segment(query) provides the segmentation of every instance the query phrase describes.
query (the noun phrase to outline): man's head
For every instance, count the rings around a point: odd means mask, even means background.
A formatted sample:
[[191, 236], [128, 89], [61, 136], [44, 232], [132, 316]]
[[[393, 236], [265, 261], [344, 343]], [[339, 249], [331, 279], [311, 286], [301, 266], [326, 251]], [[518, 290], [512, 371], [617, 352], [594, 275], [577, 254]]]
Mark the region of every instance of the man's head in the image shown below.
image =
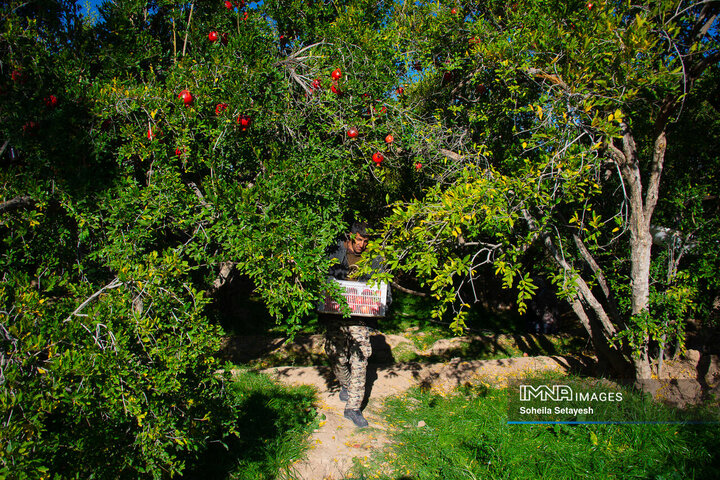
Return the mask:
[[364, 222], [354, 222], [351, 229], [348, 242], [350, 250], [357, 255], [359, 255], [363, 253], [367, 247], [369, 236], [367, 232], [367, 224]]

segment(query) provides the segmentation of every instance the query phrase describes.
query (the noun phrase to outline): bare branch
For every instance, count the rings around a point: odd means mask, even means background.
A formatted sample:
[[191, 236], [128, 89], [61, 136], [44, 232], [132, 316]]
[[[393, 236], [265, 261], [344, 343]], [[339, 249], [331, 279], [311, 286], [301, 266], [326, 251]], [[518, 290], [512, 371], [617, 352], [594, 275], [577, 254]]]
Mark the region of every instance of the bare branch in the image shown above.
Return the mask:
[[712, 65], [717, 64], [720, 59], [720, 51], [719, 51], [705, 57], [700, 61], [692, 66], [689, 70], [691, 79], [693, 81], [701, 75], [704, 71], [706, 69]]
[[203, 194], [202, 193], [199, 188], [194, 182], [190, 181], [191, 182], [187, 182], [187, 186], [192, 190], [199, 199], [203, 207], [209, 208], [211, 206], [206, 201]]
[[619, 319], [619, 312], [601, 268], [597, 263], [578, 235], [573, 233], [573, 238], [577, 248], [581, 256], [594, 273], [600, 287], [607, 301], [611, 316], [615, 319]]
[[452, 160], [457, 161], [461, 161], [463, 157], [456, 153], [446, 149], [440, 149], [439, 152]]
[[293, 81], [294, 81], [302, 87], [308, 95], [312, 94], [313, 90], [308, 84], [309, 82], [305, 80], [303, 76], [298, 74], [296, 70], [300, 68], [306, 69], [310, 69], [310, 65], [308, 65], [306, 61], [312, 57], [311, 55], [305, 56], [300, 56], [305, 52], [315, 47], [328, 44], [325, 42], [319, 42], [306, 46], [294, 52], [293, 52], [284, 59], [276, 63], [275, 65], [284, 67], [287, 71]]
[[210, 296], [214, 295], [217, 291], [225, 285], [230, 275], [236, 264], [235, 262], [228, 261], [220, 263], [220, 270], [217, 276], [208, 292]]
[[103, 287], [94, 293], [89, 297], [72, 312], [64, 321], [65, 322], [71, 321], [72, 317], [77, 315], [90, 303], [105, 291], [111, 289], [118, 288], [124, 284], [116, 277], [107, 285]]
[[626, 160], [628, 164], [637, 164], [637, 150], [635, 142], [634, 137], [630, 129], [629, 125], [623, 122], [621, 123], [621, 127], [624, 133], [623, 136], [623, 153]]
[[590, 336], [597, 351], [603, 354], [601, 358], [609, 360], [613, 369], [620, 373], [624, 373], [628, 366], [621, 352], [611, 347], [603, 334], [593, 327], [593, 323], [584, 308], [582, 303], [579, 299], [575, 299], [571, 304], [573, 310], [583, 325]]
[[391, 284], [393, 287], [405, 293], [411, 294], [417, 296], [423, 297], [427, 297], [427, 293], [415, 291], [402, 286], [393, 281]]
[[555, 74], [549, 74], [540, 69], [534, 68], [528, 68], [527, 73], [531, 76], [542, 78], [550, 82], [555, 85], [560, 86], [564, 91], [570, 92], [570, 89], [566, 83], [562, 79], [559, 75]]
[[187, 25], [186, 29], [186, 33], [183, 46], [183, 51], [182, 53], [183, 57], [185, 56], [188, 37], [190, 30], [190, 26], [194, 7], [194, 3], [191, 3], [190, 11]]
[[719, 15], [715, 14], [708, 18], [707, 17], [707, 21], [703, 24], [698, 33], [698, 40], [707, 34], [712, 26], [716, 20], [718, 16]]
[[675, 96], [668, 96], [664, 101], [661, 107], [657, 118], [655, 122], [654, 130], [658, 136], [664, 133], [666, 127], [670, 117], [675, 111], [677, 108], [677, 100]]
[[[622, 175], [626, 182], [628, 187], [629, 200], [631, 213], [630, 220], [630, 228], [633, 235], [639, 235], [649, 227], [649, 219], [645, 219], [645, 211], [643, 207], [642, 184], [637, 157], [637, 151], [634, 138], [627, 125], [623, 123], [622, 126], [625, 132], [623, 138], [622, 163], [619, 164]], [[617, 148], [611, 144], [610, 152], [613, 157], [618, 157]]]
[[[703, 11], [702, 9], [701, 15], [705, 16], [708, 9], [711, 5], [718, 0], [703, 0], [696, 3], [692, 3], [684, 9], [679, 10], [679, 4], [674, 16], [670, 18], [669, 22], [672, 22], [691, 9], [704, 4]], [[701, 21], [699, 24], [703, 23]]]
[[32, 206], [36, 202], [29, 196], [19, 196], [7, 201], [0, 203], [0, 213], [11, 210]]
[[[603, 326], [604, 335], [608, 338], [612, 338], [616, 333], [616, 329], [601, 303], [596, 298], [587, 284], [584, 279], [577, 275], [573, 275], [573, 280], [580, 296], [587, 305], [593, 310]], [[540, 232], [544, 245], [555, 261], [563, 270], [569, 273], [574, 273], [572, 267], [558, 250], [549, 234]], [[522, 213], [528, 224], [532, 228], [537, 225], [537, 221], [532, 217], [526, 209], [522, 209]]]
[[627, 161], [623, 152], [618, 148], [614, 144], [612, 140], [608, 144], [608, 151], [612, 159], [619, 165], [624, 165]]

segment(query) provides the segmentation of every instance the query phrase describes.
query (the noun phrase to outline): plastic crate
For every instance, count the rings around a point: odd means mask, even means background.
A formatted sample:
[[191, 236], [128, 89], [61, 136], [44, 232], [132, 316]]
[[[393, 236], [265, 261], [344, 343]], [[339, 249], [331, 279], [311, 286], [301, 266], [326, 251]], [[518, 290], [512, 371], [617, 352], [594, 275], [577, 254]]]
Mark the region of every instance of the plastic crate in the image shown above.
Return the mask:
[[[339, 285], [343, 291], [343, 296], [347, 302], [349, 308], [353, 316], [376, 317], [384, 317], [387, 309], [388, 287], [386, 283], [382, 282], [378, 284], [371, 285], [364, 282], [330, 279]], [[321, 302], [318, 308], [318, 312], [332, 314], [342, 314], [340, 304], [327, 296], [323, 302]]]

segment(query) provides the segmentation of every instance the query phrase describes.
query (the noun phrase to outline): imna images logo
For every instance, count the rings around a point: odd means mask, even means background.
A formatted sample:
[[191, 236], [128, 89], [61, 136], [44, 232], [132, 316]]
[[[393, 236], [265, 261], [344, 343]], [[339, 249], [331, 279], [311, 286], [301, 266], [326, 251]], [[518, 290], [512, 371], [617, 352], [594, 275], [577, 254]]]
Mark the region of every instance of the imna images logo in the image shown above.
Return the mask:
[[553, 401], [557, 402], [566, 401], [581, 401], [618, 402], [622, 402], [622, 392], [617, 391], [605, 392], [577, 392], [567, 385], [529, 385], [523, 384], [519, 386], [520, 401], [527, 402], [535, 400], [543, 402], [548, 401]]
[[566, 385], [554, 385], [550, 386], [546, 385], [540, 385], [536, 386], [523, 384], [519, 386], [520, 396], [520, 401], [531, 401], [536, 399], [540, 401], [558, 401], [573, 400], [573, 392], [572, 388]]

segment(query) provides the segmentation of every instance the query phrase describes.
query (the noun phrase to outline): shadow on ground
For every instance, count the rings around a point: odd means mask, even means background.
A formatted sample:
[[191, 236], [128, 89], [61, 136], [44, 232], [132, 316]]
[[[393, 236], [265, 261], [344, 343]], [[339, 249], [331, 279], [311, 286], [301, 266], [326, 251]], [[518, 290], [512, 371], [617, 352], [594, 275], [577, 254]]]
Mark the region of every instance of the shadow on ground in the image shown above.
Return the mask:
[[[586, 346], [586, 339], [569, 335], [529, 334], [491, 334], [437, 339], [428, 348], [423, 348], [423, 341], [411, 332], [401, 335], [384, 335], [378, 332], [371, 336], [373, 354], [370, 360], [370, 364], [417, 363], [442, 363], [461, 359], [467, 361], [517, 357], [522, 356], [544, 356], [581, 354]], [[324, 350], [324, 340], [322, 335], [296, 336], [290, 343], [286, 337], [272, 337], [263, 335], [227, 336], [220, 356], [224, 360], [258, 369], [280, 366], [327, 366], [328, 362]]]

